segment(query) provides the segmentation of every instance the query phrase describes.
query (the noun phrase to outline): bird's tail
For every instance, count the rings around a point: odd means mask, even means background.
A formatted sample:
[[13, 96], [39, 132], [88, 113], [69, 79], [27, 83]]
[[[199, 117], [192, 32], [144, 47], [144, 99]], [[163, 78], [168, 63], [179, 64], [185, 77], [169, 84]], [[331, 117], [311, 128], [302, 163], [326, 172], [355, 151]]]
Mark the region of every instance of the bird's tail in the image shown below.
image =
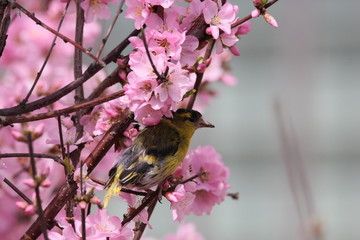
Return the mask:
[[120, 183], [120, 176], [123, 170], [123, 166], [119, 166], [116, 171], [115, 174], [112, 175], [109, 180], [105, 187], [107, 190], [104, 200], [104, 208], [106, 208], [112, 196], [118, 195], [120, 192], [122, 187]]

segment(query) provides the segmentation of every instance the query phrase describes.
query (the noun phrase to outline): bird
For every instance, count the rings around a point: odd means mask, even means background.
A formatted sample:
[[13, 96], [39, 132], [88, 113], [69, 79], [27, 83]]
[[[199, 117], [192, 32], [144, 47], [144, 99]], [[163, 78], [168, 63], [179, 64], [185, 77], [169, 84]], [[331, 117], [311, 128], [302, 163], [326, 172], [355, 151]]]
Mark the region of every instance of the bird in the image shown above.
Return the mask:
[[146, 190], [161, 183], [176, 171], [181, 164], [186, 155], [193, 135], [196, 129], [205, 127], [214, 128], [214, 125], [203, 119], [202, 114], [195, 110], [181, 108], [173, 113], [173, 118], [163, 117], [157, 125], [145, 127], [135, 138], [131, 145], [120, 154], [116, 163], [109, 171], [109, 179], [104, 186], [107, 190], [104, 201], [104, 207], [107, 206], [112, 196], [118, 195], [122, 187], [133, 188], [140, 190]]

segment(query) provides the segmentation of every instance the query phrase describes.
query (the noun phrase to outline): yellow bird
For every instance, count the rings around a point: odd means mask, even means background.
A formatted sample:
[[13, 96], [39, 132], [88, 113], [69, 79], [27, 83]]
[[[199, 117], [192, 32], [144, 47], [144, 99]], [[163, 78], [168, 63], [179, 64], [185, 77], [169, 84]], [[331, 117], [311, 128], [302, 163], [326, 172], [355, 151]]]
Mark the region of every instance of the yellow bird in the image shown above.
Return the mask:
[[118, 195], [123, 186], [140, 189], [148, 189], [162, 182], [173, 173], [179, 167], [186, 155], [192, 137], [196, 129], [204, 127], [215, 127], [210, 123], [205, 121], [200, 113], [194, 110], [183, 109], [179, 109], [173, 113], [173, 118], [163, 118], [157, 125], [146, 127], [134, 140], [131, 146], [126, 149], [119, 155], [117, 163], [113, 166], [109, 172], [109, 179], [104, 187], [108, 189], [104, 200], [104, 208], [108, 205], [111, 196]]

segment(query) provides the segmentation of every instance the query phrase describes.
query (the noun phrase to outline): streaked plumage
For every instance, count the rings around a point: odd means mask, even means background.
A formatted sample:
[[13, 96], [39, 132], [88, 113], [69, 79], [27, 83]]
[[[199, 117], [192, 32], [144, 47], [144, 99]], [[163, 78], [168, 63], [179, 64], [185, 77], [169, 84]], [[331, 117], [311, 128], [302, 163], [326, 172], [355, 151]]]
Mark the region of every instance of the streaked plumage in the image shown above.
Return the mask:
[[185, 157], [190, 143], [191, 138], [197, 128], [204, 127], [214, 127], [213, 125], [203, 120], [201, 114], [194, 110], [180, 109], [173, 114], [173, 118], [163, 118], [158, 125], [146, 127], [134, 140], [131, 146], [123, 151], [119, 156], [119, 160], [109, 172], [109, 179], [106, 185], [107, 191], [104, 202], [105, 207], [113, 195], [117, 195], [123, 186], [130, 187], [135, 187], [139, 189], [147, 189], [160, 183], [173, 173], [180, 165]]

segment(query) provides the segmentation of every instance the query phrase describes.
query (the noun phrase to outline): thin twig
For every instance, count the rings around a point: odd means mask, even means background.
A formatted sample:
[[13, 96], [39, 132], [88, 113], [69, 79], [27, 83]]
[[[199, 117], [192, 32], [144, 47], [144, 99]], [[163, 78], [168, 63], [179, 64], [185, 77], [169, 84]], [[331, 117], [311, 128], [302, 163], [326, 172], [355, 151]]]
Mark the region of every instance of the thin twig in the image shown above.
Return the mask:
[[82, 235], [81, 240], [86, 240], [86, 214], [85, 209], [81, 208], [81, 231]]
[[[195, 90], [194, 94], [191, 95], [187, 106], [187, 109], [192, 109], [193, 107], [202, 81], [204, 73], [203, 71], [196, 73], [196, 81], [193, 89]], [[205, 62], [206, 60], [210, 58], [215, 42], [212, 38], [211, 40], [209, 40], [208, 46], [205, 53], [203, 61]]]
[[[20, 104], [22, 105], [27, 103], [32, 93], [36, 86], [49, 59], [54, 47], [55, 47], [57, 38], [59, 36], [55, 35], [51, 44], [50, 49], [49, 49], [46, 57], [38, 73], [37, 74], [33, 84], [30, 89], [27, 95]], [[70, 3], [70, 0], [68, 0], [63, 12], [56, 31], [59, 32], [60, 30], [64, 19]]]
[[152, 67], [154, 72], [159, 80], [161, 80], [162, 76], [158, 71], [156, 68], [156, 67], [153, 61], [149, 50], [148, 45], [146, 38], [144, 29], [143, 28], [141, 29], [142, 35], [142, 39], [147, 56]]
[[30, 159], [32, 174], [32, 176], [36, 184], [35, 185], [36, 205], [40, 220], [41, 228], [45, 240], [48, 240], [47, 228], [41, 201], [39, 185], [40, 185], [38, 175], [37, 177], [37, 172], [35, 160], [33, 153], [33, 146], [31, 136], [30, 132], [29, 134], [28, 132], [27, 136], [29, 151], [30, 155]]
[[152, 202], [154, 198], [157, 200], [159, 193], [158, 188], [157, 190], [151, 193], [144, 197], [142, 204], [131, 212], [130, 214], [125, 217], [124, 218], [122, 222], [121, 221], [122, 226], [123, 226], [129, 222], [135, 217], [144, 209]]
[[[154, 196], [151, 201], [147, 210], [148, 212], [148, 221], [149, 221], [152, 214], [158, 201], [158, 196], [154, 195]], [[139, 227], [136, 232], [134, 237], [133, 240], [140, 240], [141, 237], [146, 228], [147, 224], [148, 223], [141, 222], [141, 223]], [[154, 192], [158, 194], [159, 194], [161, 187], [158, 187], [158, 190]]]
[[75, 47], [79, 49], [93, 59], [104, 67], [106, 64], [101, 60], [91, 53], [86, 49], [82, 46], [77, 43], [73, 40], [60, 33], [44, 23], [36, 17], [35, 16], [34, 14], [30, 12], [17, 2], [12, 2], [14, 7], [16, 7], [17, 8], [31, 19], [37, 24], [44, 28], [45, 29], [56, 35], [60, 38], [64, 40], [64, 42], [68, 42], [74, 46]]
[[21, 198], [25, 200], [28, 204], [33, 205], [33, 202], [19, 189], [12, 183], [6, 178], [5, 177], [3, 181], [18, 194]]
[[[63, 164], [61, 160], [61, 157], [56, 155], [48, 154], [37, 153], [33, 153], [33, 156], [36, 158], [47, 158], [52, 159], [56, 162], [60, 164]], [[0, 154], [0, 159], [3, 158], [11, 158], [26, 157], [30, 157], [30, 154], [28, 153], [2, 153], [4, 154]]]
[[102, 43], [98, 51], [97, 56], [99, 59], [101, 55], [104, 48], [111, 33], [119, 16], [123, 11], [122, 9], [125, 2], [125, 0], [122, 0], [119, 5], [119, 8], [118, 8], [116, 13], [108, 30], [106, 34], [102, 40]]
[[301, 198], [301, 190], [299, 190], [295, 173], [296, 171], [292, 165], [293, 157], [293, 150], [291, 144], [291, 140], [288, 135], [286, 128], [284, 119], [280, 103], [276, 100], [274, 106], [274, 110], [277, 122], [278, 128], [278, 132], [280, 140], [282, 147], [282, 152], [284, 160], [284, 164], [289, 182], [290, 188], [295, 204], [298, 219], [301, 230], [304, 238], [306, 235], [306, 228], [305, 224], [306, 220], [305, 214], [302, 209]]
[[174, 191], [176, 187], [180, 184], [184, 184], [188, 182], [190, 182], [197, 178], [207, 174], [208, 172], [204, 170], [205, 171], [202, 171], [199, 173], [189, 178], [174, 185], [167, 189], [165, 192], [169, 192]]
[[[76, 18], [75, 41], [82, 46], [83, 43], [83, 36], [85, 19], [84, 16], [84, 9], [80, 6], [81, 0], [75, 0], [76, 8]], [[74, 59], [74, 79], [81, 77], [82, 73], [82, 67], [83, 63], [82, 52], [78, 49], [75, 48]], [[80, 119], [82, 116], [81, 111], [77, 111], [75, 115], [72, 118], [74, 125], [76, 129], [76, 139], [74, 140], [78, 140], [83, 136], [84, 132], [84, 126], [80, 123]], [[84, 100], [84, 88], [82, 83], [80, 86], [75, 89], [75, 94], [74, 98], [75, 100], [75, 104], [81, 104]], [[82, 149], [84, 148], [83, 144], [77, 146], [77, 148], [70, 155], [72, 161], [74, 166], [76, 167], [80, 157]]]
[[69, 114], [76, 111], [95, 106], [96, 105], [112, 100], [124, 95], [124, 91], [120, 89], [120, 91], [114, 93], [107, 96], [102, 97], [94, 99], [90, 101], [86, 102], [66, 108], [45, 113], [35, 114], [34, 115], [18, 116], [0, 117], [0, 125], [9, 125], [13, 123], [19, 123], [35, 121], [46, 119], [50, 118], [57, 117], [64, 115]]
[[[46, 208], [44, 212], [45, 217], [47, 221], [48, 226], [52, 226], [53, 220], [64, 206], [66, 202], [70, 199], [72, 199], [77, 190], [77, 185], [74, 181], [69, 184], [66, 181], [64, 184], [59, 190], [56, 195]], [[24, 235], [21, 238], [21, 240], [37, 239], [40, 236], [41, 232], [41, 228], [40, 217], [38, 217], [35, 222], [31, 225]]]
[[[94, 149], [85, 160], [84, 162], [88, 167], [87, 175], [89, 175], [98, 164], [114, 143], [116, 139], [118, 139], [119, 135], [122, 134], [132, 121], [132, 116], [124, 114], [118, 123], [114, 123], [111, 127], [100, 141], [98, 145]], [[66, 181], [60, 189], [57, 194], [49, 204], [45, 210], [45, 216], [49, 225], [68, 201], [68, 200], [72, 199], [77, 190], [77, 185], [75, 181], [70, 182]], [[35, 222], [31, 225], [24, 235], [20, 238], [23, 240], [31, 239], [35, 239], [41, 234], [40, 219], [41, 218], [37, 218]]]
[[63, 138], [62, 127], [61, 120], [61, 116], [59, 116], [57, 117], [58, 129], [59, 132], [60, 146], [63, 160], [64, 159], [66, 158], [65, 148]]
[[[10, 108], [0, 109], [0, 116], [15, 116], [21, 114], [27, 113], [40, 108], [44, 107], [53, 103], [69, 93], [85, 82], [104, 67], [98, 63], [90, 65], [81, 77], [55, 92], [47, 96], [32, 102], [28, 103], [24, 105], [20, 105]], [[130, 33], [128, 37], [119, 44], [105, 57], [102, 60], [107, 64], [117, 59], [121, 53], [128, 45], [130, 43], [128, 39], [132, 36], [136, 36], [141, 31], [135, 30]]]
[[[234, 28], [251, 19], [252, 18], [251, 14], [250, 14], [246, 16], [241, 19], [238, 20], [231, 25], [231, 28]], [[273, 0], [264, 5], [265, 10], [266, 9], [270, 7], [279, 0]]]
[[94, 99], [100, 96], [105, 90], [106, 89], [117, 83], [120, 83], [122, 86], [125, 85], [125, 79], [121, 79], [119, 75], [119, 72], [120, 68], [118, 65], [113, 71], [113, 72], [106, 77], [94, 90], [86, 99], [86, 101], [89, 101]]

